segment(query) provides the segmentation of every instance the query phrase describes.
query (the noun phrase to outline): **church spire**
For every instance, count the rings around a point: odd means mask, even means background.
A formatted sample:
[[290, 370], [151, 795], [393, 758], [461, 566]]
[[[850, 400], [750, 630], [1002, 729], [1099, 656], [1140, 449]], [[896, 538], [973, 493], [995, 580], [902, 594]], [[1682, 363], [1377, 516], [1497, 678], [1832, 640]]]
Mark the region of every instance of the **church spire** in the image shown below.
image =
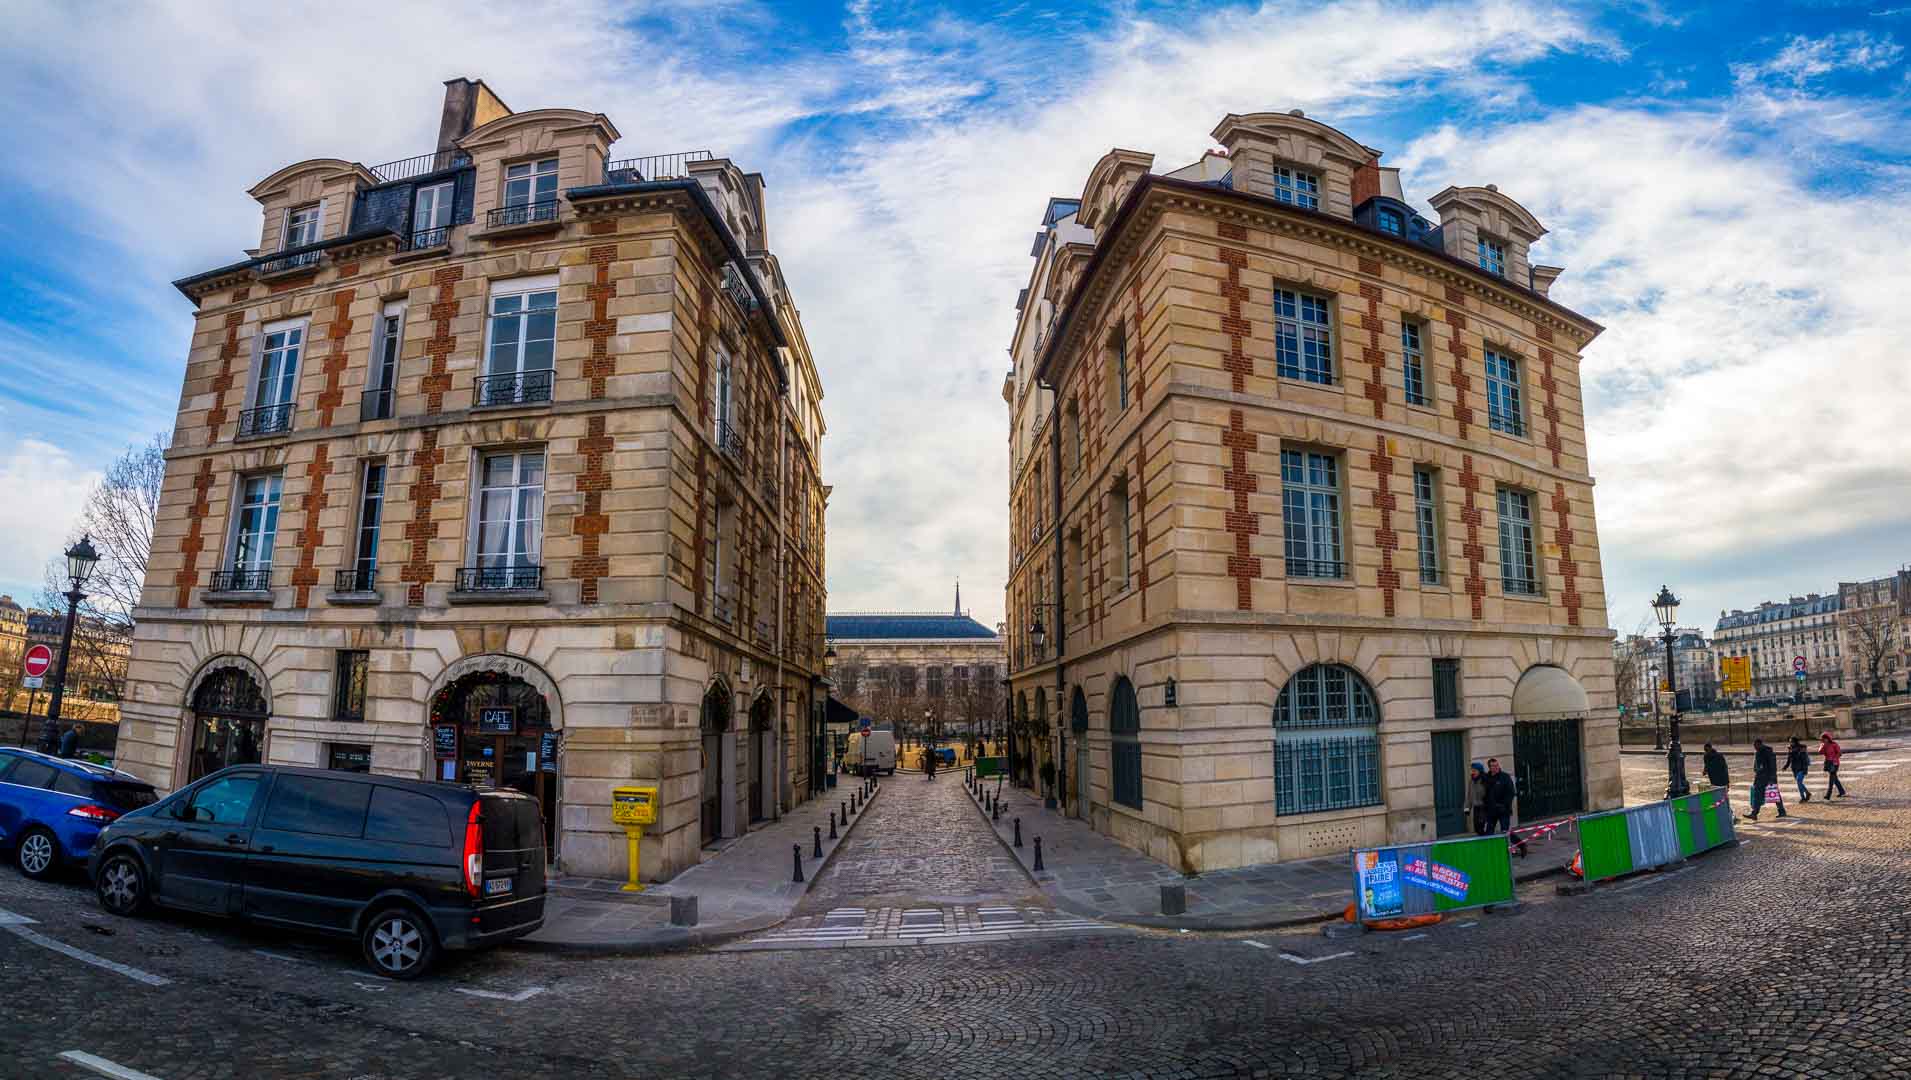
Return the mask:
[[957, 576], [955, 586], [955, 602], [954, 615], [958, 617], [962, 616], [962, 610], [960, 600], [960, 580]]

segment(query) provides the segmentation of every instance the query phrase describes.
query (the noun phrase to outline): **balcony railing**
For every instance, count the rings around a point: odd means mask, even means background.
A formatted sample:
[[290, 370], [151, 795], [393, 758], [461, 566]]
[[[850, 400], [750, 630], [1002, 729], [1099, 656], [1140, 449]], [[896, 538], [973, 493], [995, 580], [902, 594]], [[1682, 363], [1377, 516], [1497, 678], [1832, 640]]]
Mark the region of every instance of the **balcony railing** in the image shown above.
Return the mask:
[[286, 432], [290, 430], [294, 403], [286, 402], [240, 411], [238, 418], [237, 437], [242, 439]]
[[552, 398], [554, 371], [550, 369], [536, 369], [521, 372], [482, 376], [476, 380], [476, 405], [480, 407], [500, 406], [549, 402]]
[[448, 242], [449, 226], [413, 230], [406, 239], [406, 250], [415, 251], [445, 246]]
[[374, 590], [376, 571], [375, 566], [338, 570], [335, 575], [334, 591], [338, 593], [368, 593]]
[[538, 590], [541, 586], [541, 566], [481, 566], [460, 568], [457, 572], [455, 586], [458, 592], [481, 592]]
[[391, 183], [470, 164], [470, 157], [462, 150], [446, 150], [421, 155], [373, 166], [369, 170], [380, 183]]
[[1340, 579], [1345, 577], [1345, 563], [1341, 561], [1299, 558], [1285, 558], [1286, 575], [1290, 578]]
[[368, 389], [363, 394], [361, 400], [361, 422], [392, 418], [394, 405], [394, 391], [390, 389]]
[[1540, 583], [1534, 579], [1502, 575], [1502, 590], [1505, 595], [1536, 596], [1540, 594]]
[[267, 566], [254, 568], [238, 568], [211, 572], [209, 586], [211, 592], [262, 592], [270, 589], [271, 568]]
[[487, 212], [487, 228], [494, 228], [525, 225], [557, 221], [559, 217], [559, 203], [555, 198], [541, 201], [521, 203], [493, 209]]
[[720, 453], [740, 463], [745, 453], [745, 445], [742, 435], [725, 420], [719, 419], [716, 423], [716, 439]]
[[270, 275], [308, 269], [315, 269], [319, 264], [322, 253], [318, 251], [307, 251], [271, 259], [258, 265], [257, 272], [262, 275]]
[[688, 165], [693, 162], [711, 160], [714, 155], [708, 149], [610, 161], [605, 162], [605, 183], [625, 183], [648, 182], [687, 178], [689, 174]]

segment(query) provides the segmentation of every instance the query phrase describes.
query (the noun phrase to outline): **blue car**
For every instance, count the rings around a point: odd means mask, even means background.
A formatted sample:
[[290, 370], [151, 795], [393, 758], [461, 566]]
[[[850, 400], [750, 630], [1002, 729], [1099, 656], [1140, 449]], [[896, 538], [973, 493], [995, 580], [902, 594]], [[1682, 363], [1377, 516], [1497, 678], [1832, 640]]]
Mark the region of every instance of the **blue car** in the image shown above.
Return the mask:
[[156, 788], [136, 777], [98, 765], [17, 748], [0, 748], [0, 850], [11, 850], [16, 867], [28, 877], [45, 880], [64, 866], [85, 866], [100, 830], [124, 813], [157, 802]]

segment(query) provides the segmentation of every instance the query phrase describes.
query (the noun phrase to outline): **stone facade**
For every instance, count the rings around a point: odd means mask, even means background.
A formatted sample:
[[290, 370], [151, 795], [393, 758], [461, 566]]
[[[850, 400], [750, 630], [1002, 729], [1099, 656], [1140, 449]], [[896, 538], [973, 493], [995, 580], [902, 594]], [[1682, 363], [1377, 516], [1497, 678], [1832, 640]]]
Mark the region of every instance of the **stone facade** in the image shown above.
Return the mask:
[[[167, 789], [182, 784], [205, 758], [199, 691], [235, 668], [263, 697], [262, 731], [216, 752], [320, 766], [366, 751], [373, 771], [411, 776], [477, 775], [468, 726], [450, 763], [434, 752], [434, 724], [470, 725], [474, 687], [502, 683], [541, 725], [525, 763], [553, 821], [556, 862], [570, 873], [622, 875], [625, 840], [609, 820], [610, 788], [636, 782], [660, 787], [659, 823], [646, 833], [644, 877], [662, 880], [697, 862], [704, 839], [735, 834], [809, 796], [821, 734], [823, 582], [822, 387], [765, 226], [762, 178], [706, 153], [606, 166], [617, 131], [604, 115], [565, 109], [512, 113], [480, 83], [454, 79], [436, 154], [374, 169], [329, 158], [286, 167], [251, 190], [265, 211], [264, 246], [244, 262], [176, 283], [198, 309], [129, 677], [119, 763]], [[276, 481], [276, 541], [260, 545], [251, 479]], [[303, 334], [294, 374], [283, 374], [286, 328]], [[455, 211], [433, 221], [427, 186]], [[313, 233], [290, 223], [318, 206]], [[483, 766], [500, 780], [514, 760]]]
[[[1788, 701], [1801, 694], [1817, 697], [1845, 693], [1847, 676], [1844, 657], [1850, 652], [1841, 635], [1841, 595], [1813, 593], [1779, 602], [1763, 602], [1753, 609], [1722, 612], [1714, 632], [1714, 651], [1718, 657], [1749, 657], [1752, 683], [1750, 702]], [[1807, 677], [1802, 682], [1796, 678], [1796, 659], [1805, 659]]]
[[998, 730], [1005, 698], [1001, 683], [1007, 671], [1004, 638], [964, 614], [896, 613], [841, 613], [828, 616], [829, 645], [836, 654], [829, 664], [834, 696], [861, 714], [903, 733], [920, 733], [929, 727], [948, 739], [968, 734], [985, 735]]
[[[1521, 819], [1620, 804], [1615, 696], [1580, 392], [1580, 352], [1601, 328], [1544, 296], [1558, 269], [1531, 266], [1526, 249], [1545, 229], [1494, 187], [1446, 189], [1437, 230], [1406, 206], [1377, 152], [1296, 113], [1227, 117], [1213, 135], [1227, 150], [1182, 169], [1156, 174], [1150, 155], [1114, 150], [1095, 166], [1079, 199], [1053, 200], [1011, 347], [1011, 563], [1007, 597], [1012, 706], [1057, 765], [1065, 804], [1099, 830], [1168, 864], [1192, 871], [1305, 857], [1465, 830], [1464, 763], [1494, 755], [1522, 778]], [[1307, 695], [1324, 684], [1343, 696], [1328, 708]], [[1473, 259], [1491, 241], [1497, 273]], [[1517, 400], [1506, 396], [1507, 366], [1516, 368]], [[1298, 473], [1290, 510], [1283, 467]], [[1422, 507], [1432, 539], [1422, 559]], [[1420, 377], [1405, 372], [1410, 342]]]

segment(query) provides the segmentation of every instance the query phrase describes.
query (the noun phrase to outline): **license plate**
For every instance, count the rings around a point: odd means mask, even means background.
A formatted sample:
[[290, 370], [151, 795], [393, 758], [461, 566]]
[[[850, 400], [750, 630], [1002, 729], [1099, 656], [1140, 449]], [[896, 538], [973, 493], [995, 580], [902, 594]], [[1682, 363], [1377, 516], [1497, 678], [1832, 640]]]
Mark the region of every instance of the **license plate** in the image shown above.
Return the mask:
[[484, 884], [484, 893], [488, 896], [506, 895], [512, 892], [514, 879], [510, 877], [487, 879]]

